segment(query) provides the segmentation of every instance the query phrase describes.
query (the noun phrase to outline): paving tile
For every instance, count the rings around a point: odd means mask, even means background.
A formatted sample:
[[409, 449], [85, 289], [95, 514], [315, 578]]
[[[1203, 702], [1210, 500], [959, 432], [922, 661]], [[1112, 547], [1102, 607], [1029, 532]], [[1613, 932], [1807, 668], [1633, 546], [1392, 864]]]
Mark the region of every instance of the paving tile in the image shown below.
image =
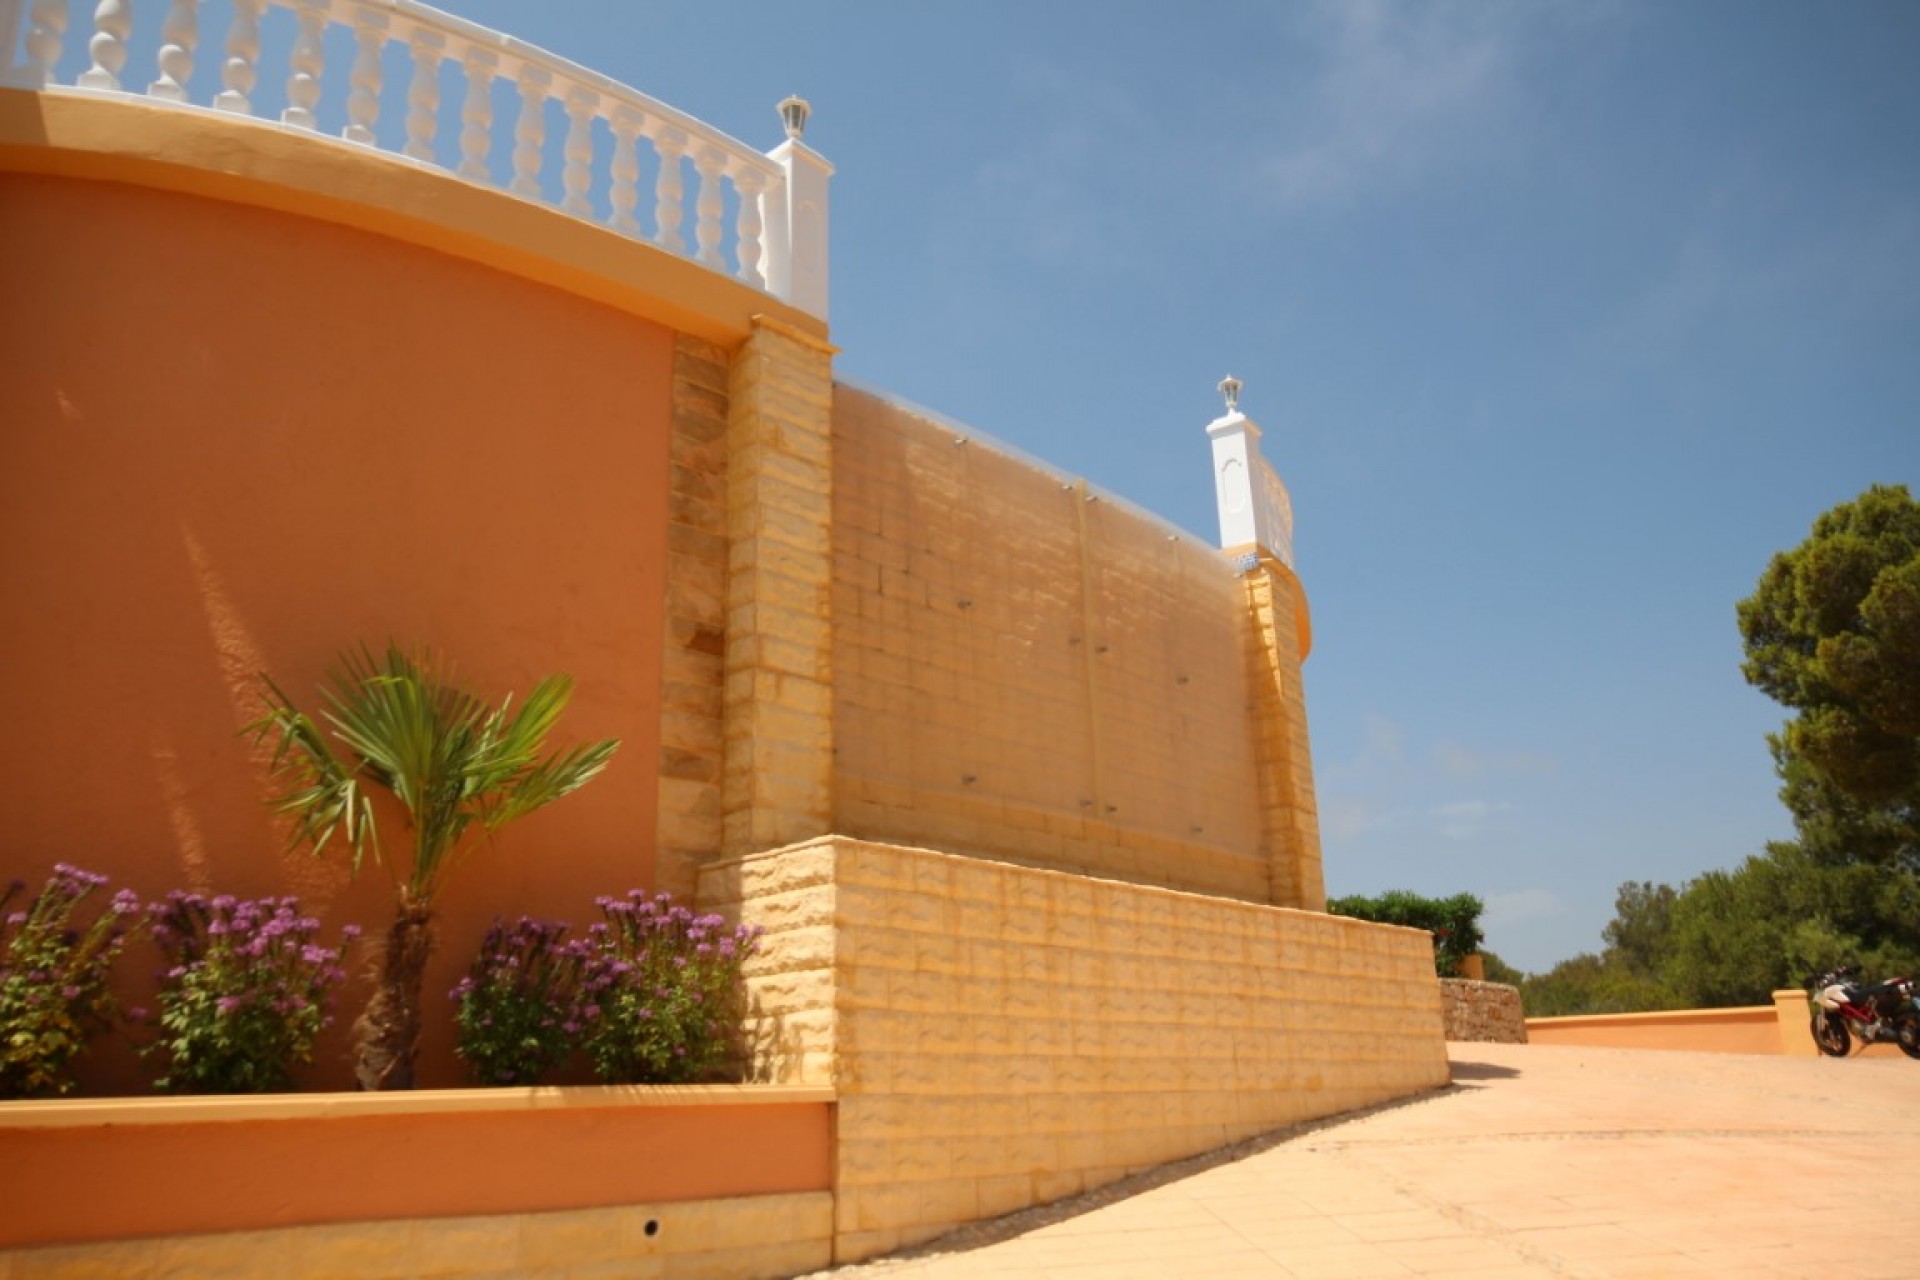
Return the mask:
[[1888, 1156], [1920, 1147], [1920, 1072], [1902, 1060], [1824, 1060], [1649, 1051], [1454, 1044], [1450, 1054], [1468, 1077], [1465, 1087], [1280, 1137], [1247, 1156], [1170, 1182], [1148, 1178], [1136, 1194], [1056, 1206], [1053, 1225], [958, 1252], [878, 1263], [873, 1273], [927, 1280], [1011, 1280], [1015, 1277], [1220, 1276], [1307, 1280], [1505, 1280], [1720, 1276], [1754, 1280], [1846, 1276], [1849, 1280], [1906, 1279], [1913, 1270], [1884, 1234], [1846, 1238], [1814, 1227], [1822, 1221], [1898, 1223], [1920, 1199], [1920, 1161]]
[[1298, 1251], [1276, 1260], [1281, 1269], [1275, 1275], [1302, 1280], [1406, 1280], [1420, 1273], [1366, 1245], [1349, 1247]]

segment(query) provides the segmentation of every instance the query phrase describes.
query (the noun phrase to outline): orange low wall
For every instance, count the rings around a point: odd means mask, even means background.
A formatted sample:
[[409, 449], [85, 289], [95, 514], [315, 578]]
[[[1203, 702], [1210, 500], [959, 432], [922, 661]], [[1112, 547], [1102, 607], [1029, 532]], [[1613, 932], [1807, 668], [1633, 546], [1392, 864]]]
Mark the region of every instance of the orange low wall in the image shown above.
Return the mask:
[[[1781, 1022], [1773, 1005], [1740, 1008], [1668, 1011], [1649, 1013], [1536, 1018], [1526, 1020], [1527, 1042], [1536, 1045], [1571, 1045], [1597, 1047], [1671, 1049], [1729, 1053], [1779, 1055], [1785, 1052]], [[1804, 1020], [1796, 1029], [1803, 1040], [1807, 1038]]]
[[[1684, 1050], [1729, 1053], [1797, 1056], [1817, 1056], [1808, 1028], [1807, 994], [1798, 990], [1775, 991], [1773, 1005], [1742, 1007], [1526, 1019], [1527, 1042], [1537, 1045]], [[1896, 1046], [1885, 1043], [1861, 1046], [1854, 1044], [1854, 1055], [1888, 1056], [1898, 1053]]]
[[257, 1098], [94, 1100], [0, 1103], [0, 1248], [383, 1220], [476, 1216], [722, 1199], [831, 1189], [831, 1090], [780, 1086], [697, 1086], [693, 1087], [455, 1090], [389, 1094], [282, 1095]]

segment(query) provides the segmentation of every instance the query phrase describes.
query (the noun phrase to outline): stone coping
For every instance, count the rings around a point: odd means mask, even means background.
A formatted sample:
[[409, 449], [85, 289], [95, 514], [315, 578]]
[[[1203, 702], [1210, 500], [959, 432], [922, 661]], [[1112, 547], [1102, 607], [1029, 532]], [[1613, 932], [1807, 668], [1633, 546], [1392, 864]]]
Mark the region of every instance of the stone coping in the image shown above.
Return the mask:
[[642, 1108], [684, 1108], [835, 1102], [838, 1095], [832, 1087], [808, 1085], [714, 1084], [706, 1085], [666, 1085], [469, 1088], [397, 1091], [81, 1098], [0, 1101], [0, 1130], [115, 1125], [169, 1125], [237, 1121], [290, 1120], [355, 1117]]

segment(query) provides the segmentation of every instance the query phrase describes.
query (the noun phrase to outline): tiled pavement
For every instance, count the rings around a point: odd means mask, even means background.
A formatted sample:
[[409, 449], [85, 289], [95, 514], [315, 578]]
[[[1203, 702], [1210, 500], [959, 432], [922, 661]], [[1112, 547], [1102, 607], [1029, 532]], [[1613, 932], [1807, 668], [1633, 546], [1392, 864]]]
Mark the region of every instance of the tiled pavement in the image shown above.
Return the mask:
[[908, 1254], [830, 1274], [944, 1280], [1183, 1278], [1580, 1277], [1906, 1278], [1918, 1270], [1908, 1237], [1920, 1210], [1920, 1063], [1898, 1058], [1818, 1059], [1456, 1043], [1450, 1046], [1454, 1084], [1438, 1093], [1254, 1142], [1064, 1204], [972, 1228]]

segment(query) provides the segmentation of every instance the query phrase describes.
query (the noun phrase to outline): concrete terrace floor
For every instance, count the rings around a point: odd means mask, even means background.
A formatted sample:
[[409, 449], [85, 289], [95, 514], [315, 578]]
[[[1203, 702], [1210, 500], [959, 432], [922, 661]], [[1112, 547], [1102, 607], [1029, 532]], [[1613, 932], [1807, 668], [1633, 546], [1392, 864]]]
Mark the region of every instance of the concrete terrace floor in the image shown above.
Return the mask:
[[1773, 1058], [1688, 1052], [1452, 1043], [1453, 1085], [1418, 1098], [1256, 1139], [1065, 1202], [969, 1228], [907, 1253], [821, 1275], [910, 1277], [919, 1280], [1272, 1277], [1361, 1280], [1378, 1277], [1737, 1277], [1905, 1278], [1916, 1272], [1906, 1231], [1920, 1209], [1920, 1063], [1900, 1058]]

